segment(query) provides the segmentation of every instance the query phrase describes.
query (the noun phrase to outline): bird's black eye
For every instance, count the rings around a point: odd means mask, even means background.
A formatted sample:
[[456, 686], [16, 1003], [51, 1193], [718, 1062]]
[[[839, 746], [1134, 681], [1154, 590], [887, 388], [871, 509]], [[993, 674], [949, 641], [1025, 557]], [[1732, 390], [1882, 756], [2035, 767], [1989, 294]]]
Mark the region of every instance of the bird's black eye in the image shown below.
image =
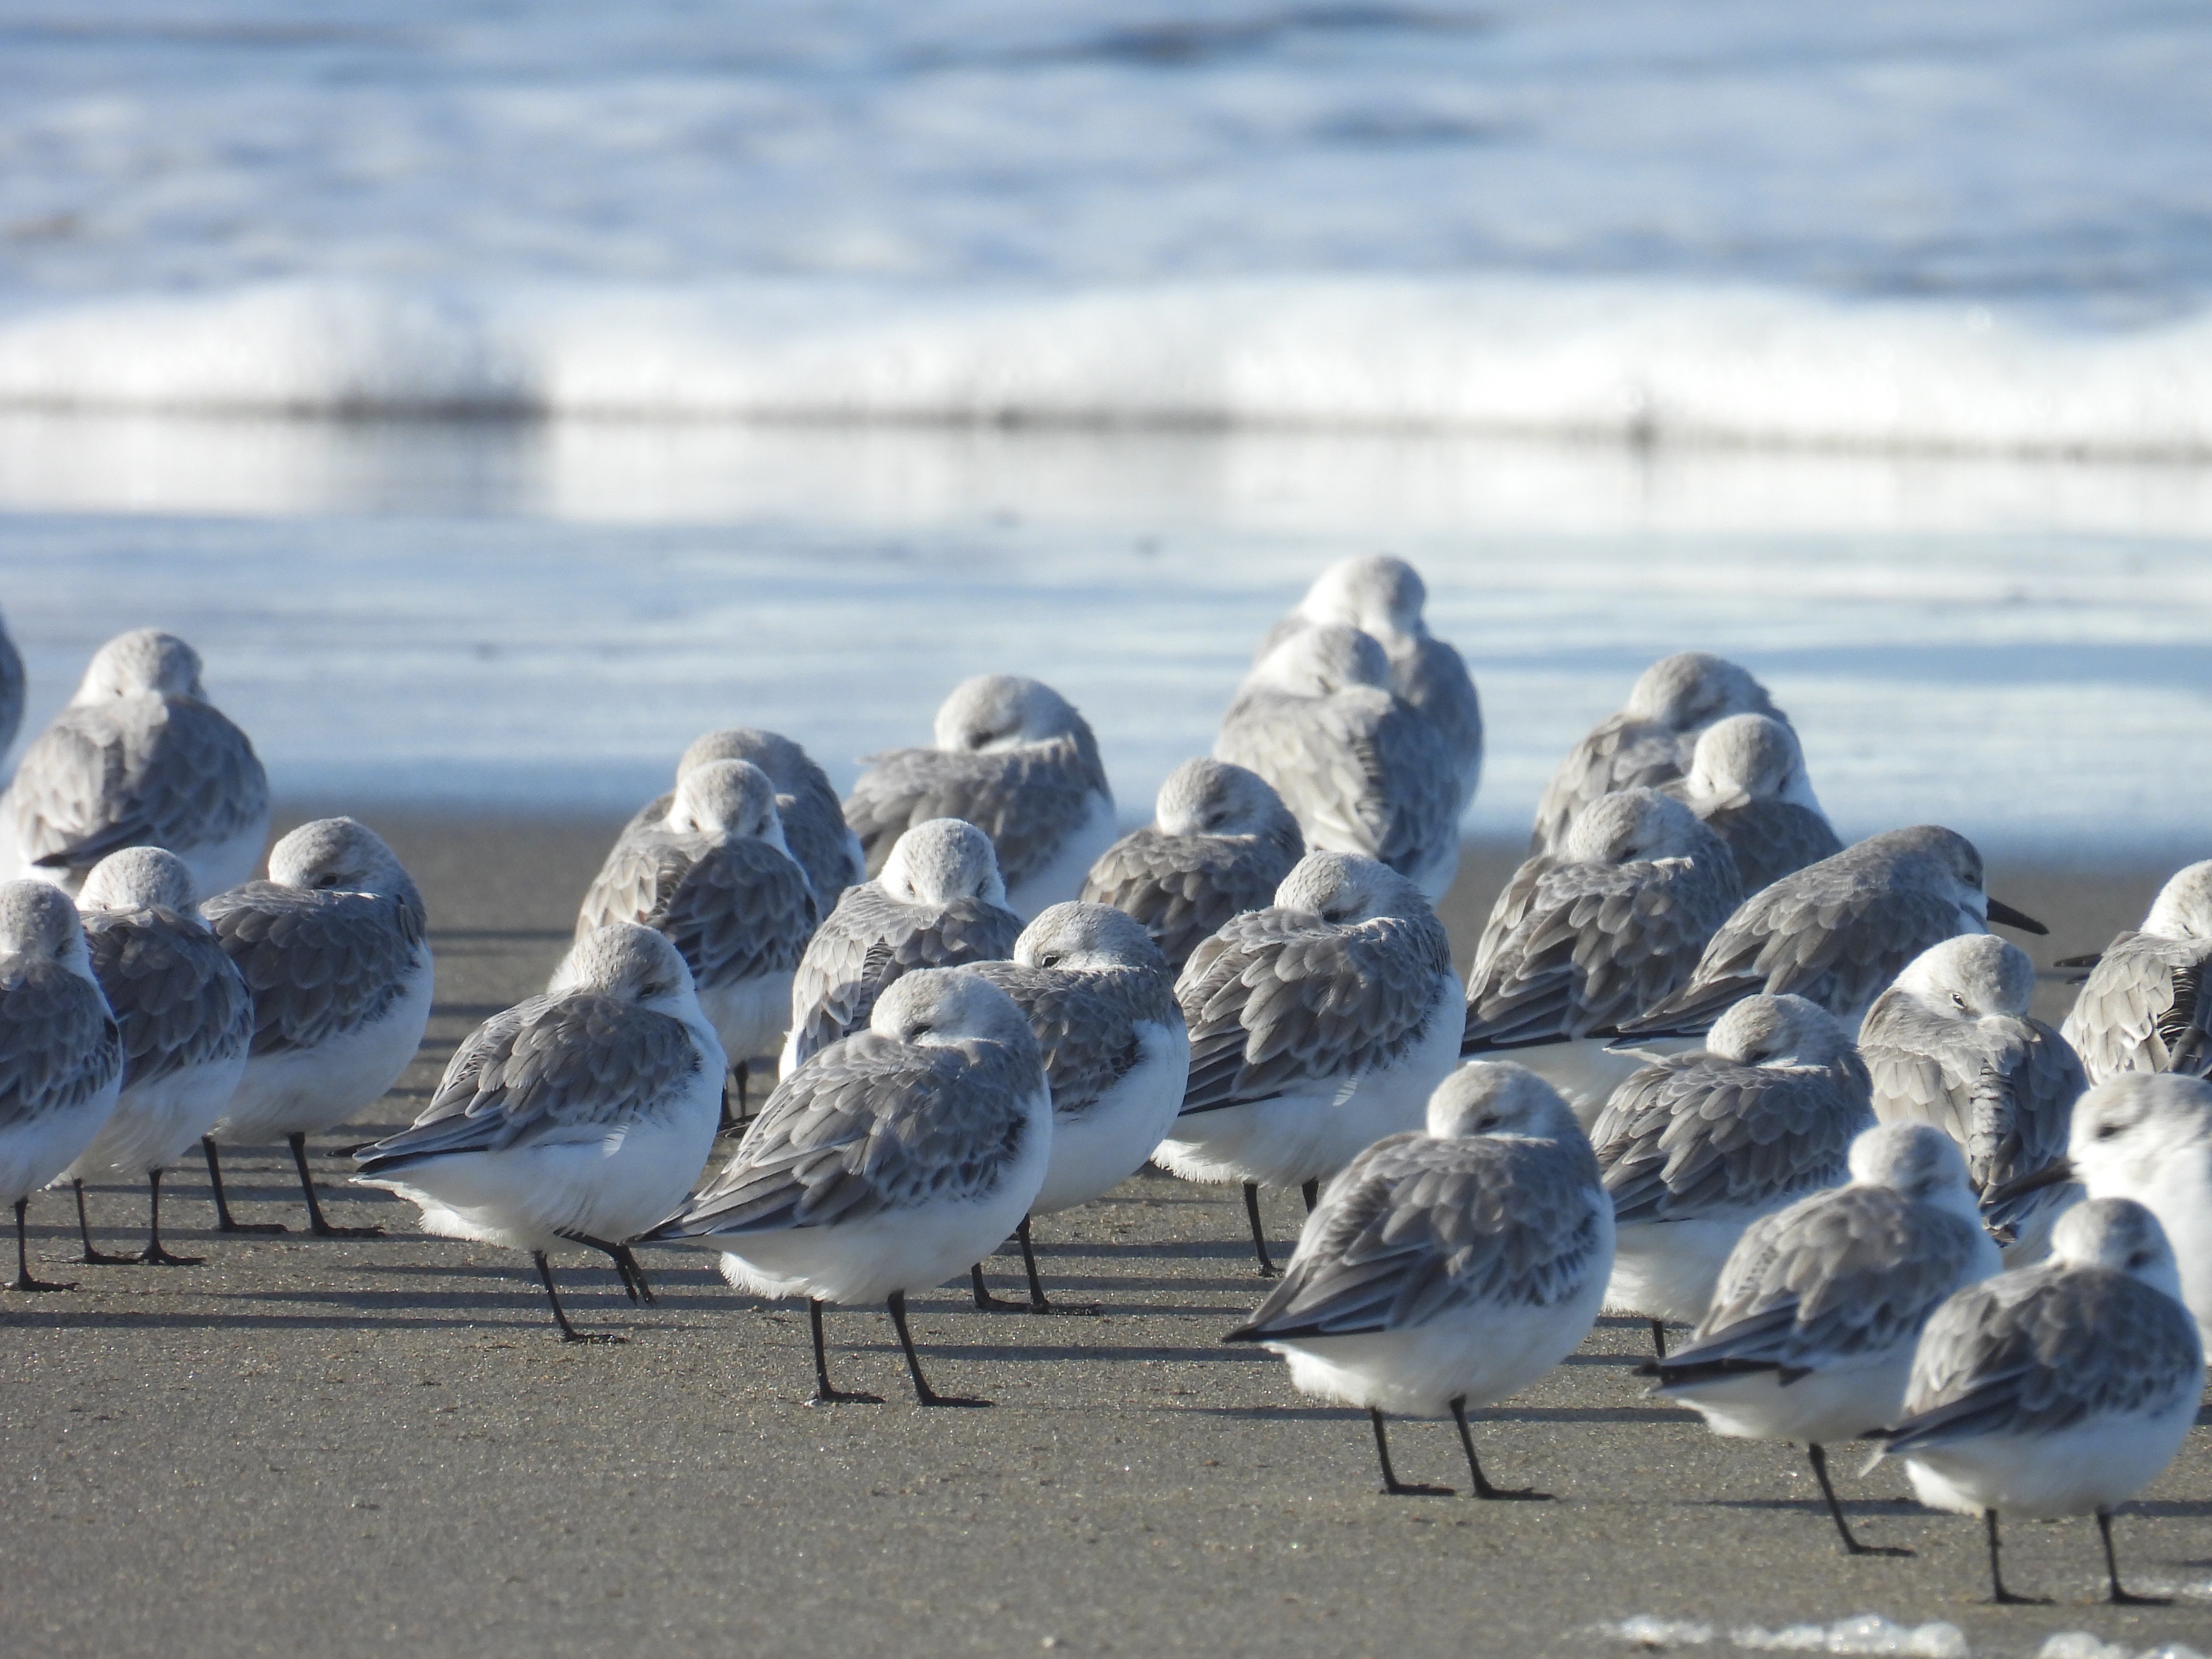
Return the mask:
[[1049, 969], [1058, 966], [1062, 958], [1059, 952], [1046, 952], [1039, 955], [1036, 961], [1038, 966]]
[[2096, 1139], [2100, 1140], [2108, 1140], [2118, 1135], [2120, 1132], [2120, 1126], [2108, 1122], [2099, 1126], [2096, 1133]]
[[2131, 1269], [2141, 1269], [2151, 1264], [2154, 1258], [2153, 1253], [2147, 1251], [2134, 1252], [2128, 1259], [2128, 1267]]
[[1965, 1011], [1967, 1007], [1967, 1003], [1962, 994], [1954, 991], [1951, 995], [1951, 1000], [1955, 1006], [1961, 1011]]
[[1486, 1115], [1479, 1120], [1474, 1127], [1479, 1133], [1496, 1129], [1502, 1121], [1496, 1114]]

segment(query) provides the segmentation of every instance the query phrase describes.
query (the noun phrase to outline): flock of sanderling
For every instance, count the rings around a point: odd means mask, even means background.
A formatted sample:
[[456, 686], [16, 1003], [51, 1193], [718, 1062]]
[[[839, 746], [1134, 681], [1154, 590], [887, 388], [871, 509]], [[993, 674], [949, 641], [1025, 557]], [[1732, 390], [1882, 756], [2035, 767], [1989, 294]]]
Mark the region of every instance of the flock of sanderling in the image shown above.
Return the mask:
[[[1426, 632], [1419, 575], [1379, 556], [1333, 568], [1266, 640], [1215, 746], [1168, 778], [1151, 826], [1121, 837], [1091, 728], [1048, 686], [1000, 675], [961, 684], [937, 713], [933, 744], [876, 756], [844, 803], [796, 744], [749, 728], [703, 736], [607, 854], [553, 981], [466, 1038], [412, 1127], [356, 1151], [357, 1181], [412, 1201], [428, 1231], [529, 1252], [569, 1340], [550, 1257], [576, 1246], [605, 1254], [632, 1300], [652, 1301], [639, 1245], [702, 1248], [745, 1291], [808, 1301], [817, 1402], [871, 1399], [834, 1386], [822, 1337], [824, 1306], [885, 1303], [922, 1405], [983, 1405], [933, 1389], [907, 1326], [905, 1297], [967, 1273], [983, 1306], [982, 1257], [1018, 1239], [1034, 1313], [1056, 1312], [1030, 1248], [1034, 1220], [1100, 1197], [1151, 1161], [1189, 1181], [1241, 1184], [1267, 1298], [1224, 1340], [1271, 1348], [1302, 1390], [1368, 1412], [1387, 1490], [1420, 1494], [1391, 1468], [1385, 1413], [1454, 1418], [1477, 1495], [1514, 1499], [1485, 1475], [1467, 1417], [1559, 1364], [1607, 1308], [1652, 1322], [1651, 1393], [1694, 1407], [1719, 1435], [1803, 1442], [1845, 1548], [1869, 1554], [1837, 1505], [1825, 1449], [1854, 1438], [1904, 1462], [1923, 1504], [1984, 1516], [1997, 1600], [2001, 1516], [2095, 1516], [2112, 1600], [2124, 1600], [2109, 1516], [2169, 1464], [2198, 1412], [2212, 1301], [2212, 861], [2174, 875], [2143, 922], [2094, 959], [2063, 1032], [2027, 1017], [2035, 967], [1987, 925], [2045, 930], [1985, 893], [1979, 854], [1955, 832], [1919, 825], [1843, 847], [1820, 808], [1789, 721], [1741, 667], [1697, 653], [1659, 661], [1559, 768], [1523, 863], [1496, 901], [1464, 986], [1431, 904], [1451, 882], [1484, 750], [1480, 703], [1459, 653]], [[16, 1213], [19, 1291], [35, 1291], [23, 1224], [34, 1192], [71, 1183], [88, 1261], [83, 1180], [112, 1173], [150, 1182], [149, 1263], [179, 1262], [160, 1242], [161, 1175], [198, 1144], [228, 1232], [218, 1147], [289, 1139], [317, 1234], [306, 1137], [356, 1117], [395, 1084], [423, 1036], [433, 976], [422, 901], [387, 846], [349, 817], [294, 830], [249, 881], [269, 825], [266, 781], [246, 738], [207, 701], [190, 646], [149, 629], [111, 640], [0, 802], [0, 1196]], [[1297, 1187], [1310, 1213], [1279, 1276], [1261, 1229], [1260, 1193]], [[21, 711], [21, 665], [0, 633], [0, 751]], [[762, 1061], [778, 1077], [755, 1112], [750, 1076]], [[743, 1127], [711, 1172], [717, 1133]]]

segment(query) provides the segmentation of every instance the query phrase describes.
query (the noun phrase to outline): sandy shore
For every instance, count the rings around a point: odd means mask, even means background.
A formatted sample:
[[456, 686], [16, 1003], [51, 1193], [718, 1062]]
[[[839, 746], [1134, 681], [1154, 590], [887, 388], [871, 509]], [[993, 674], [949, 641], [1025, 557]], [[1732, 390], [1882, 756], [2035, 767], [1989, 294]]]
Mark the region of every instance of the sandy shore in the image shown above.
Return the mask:
[[[1608, 1322], [1569, 1364], [1478, 1427], [1487, 1472], [1559, 1495], [1543, 1505], [1379, 1497], [1365, 1424], [1293, 1395], [1277, 1362], [1215, 1341], [1259, 1295], [1232, 1198], [1155, 1176], [1038, 1230], [1052, 1282], [1103, 1306], [1097, 1319], [975, 1314], [961, 1289], [917, 1298], [918, 1331], [939, 1387], [994, 1397], [989, 1413], [915, 1411], [880, 1313], [834, 1314], [832, 1362], [842, 1383], [884, 1394], [889, 1405], [810, 1410], [805, 1315], [735, 1295], [699, 1256], [651, 1256], [662, 1306], [635, 1310], [580, 1257], [563, 1271], [572, 1316], [627, 1345], [572, 1349], [555, 1340], [526, 1261], [408, 1233], [412, 1212], [372, 1194], [336, 1197], [335, 1218], [390, 1229], [374, 1241], [216, 1237], [197, 1170], [173, 1182], [169, 1242], [208, 1258], [198, 1268], [80, 1267], [58, 1196], [37, 1204], [34, 1249], [76, 1292], [1, 1298], [8, 1650], [46, 1656], [793, 1654], [892, 1656], [1107, 1651], [1401, 1656], [1623, 1652], [1617, 1622], [1643, 1613], [1736, 1631], [1880, 1614], [1959, 1624], [1977, 1654], [2033, 1655], [2052, 1632], [2087, 1629], [2137, 1650], [2166, 1640], [2212, 1647], [2212, 1438], [2203, 1432], [2117, 1530], [2133, 1587], [2192, 1589], [2172, 1610], [2101, 1607], [2094, 1529], [2085, 1522], [2011, 1529], [2007, 1577], [2057, 1606], [1985, 1607], [1979, 1528], [1915, 1508], [1893, 1467], [1843, 1484], [1863, 1537], [1916, 1550], [1909, 1560], [1841, 1558], [1803, 1462], [1790, 1447], [1717, 1443], [1686, 1413], [1638, 1397], [1643, 1329]], [[423, 1058], [372, 1120], [325, 1138], [335, 1148], [406, 1119], [474, 1023], [542, 985], [613, 824], [375, 815], [425, 887], [441, 963], [438, 1000]], [[2052, 925], [2039, 961], [2093, 949], [2137, 917], [2164, 872], [1998, 866], [1991, 890]], [[1514, 853], [1474, 848], [1445, 913], [1463, 956]], [[1465, 1482], [1449, 1425], [1403, 1425], [1393, 1443], [1407, 1479]], [[247, 1215], [298, 1223], [297, 1191], [273, 1156], [237, 1158]], [[143, 1201], [119, 1188], [94, 1195], [103, 1244], [136, 1243]], [[2063, 1010], [2067, 988], [2051, 980], [2040, 1012]], [[1299, 1218], [1289, 1204], [1273, 1212], [1285, 1243]]]

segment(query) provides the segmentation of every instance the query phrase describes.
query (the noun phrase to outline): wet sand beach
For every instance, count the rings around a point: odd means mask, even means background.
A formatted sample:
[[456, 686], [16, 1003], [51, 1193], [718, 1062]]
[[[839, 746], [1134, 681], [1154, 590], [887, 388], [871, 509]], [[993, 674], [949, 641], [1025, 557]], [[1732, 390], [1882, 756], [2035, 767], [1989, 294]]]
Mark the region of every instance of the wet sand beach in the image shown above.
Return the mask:
[[[281, 1147], [229, 1158], [244, 1218], [293, 1224], [284, 1237], [217, 1237], [197, 1167], [167, 1188], [167, 1241], [204, 1267], [79, 1267], [63, 1195], [34, 1204], [33, 1255], [73, 1293], [0, 1297], [0, 1450], [9, 1500], [0, 1621], [10, 1654], [74, 1656], [733, 1654], [872, 1656], [1079, 1652], [1412, 1656], [1626, 1652], [1618, 1622], [1641, 1614], [1714, 1626], [1710, 1651], [1730, 1651], [1730, 1632], [1881, 1613], [1905, 1626], [1950, 1620], [1979, 1654], [2034, 1655], [2051, 1632], [2082, 1629], [2137, 1651], [2166, 1641], [2212, 1648], [2212, 1437], [2203, 1431], [2116, 1528], [2130, 1588], [2190, 1590], [2172, 1608], [2106, 1608], [2091, 1522], [2008, 1528], [2007, 1579], [2056, 1606], [1989, 1608], [1979, 1527], [1917, 1509], [1894, 1465], [1860, 1480], [1854, 1450], [1836, 1457], [1853, 1523], [1868, 1541], [1911, 1547], [1911, 1559], [1845, 1559], [1795, 1448], [1716, 1441], [1689, 1412], [1644, 1403], [1632, 1369], [1649, 1351], [1640, 1322], [1606, 1321], [1567, 1365], [1478, 1423], [1486, 1474], [1557, 1494], [1549, 1504], [1380, 1497], [1366, 1424], [1292, 1394], [1279, 1362], [1216, 1340], [1259, 1297], [1236, 1195], [1148, 1175], [1037, 1230], [1052, 1288], [1102, 1306], [1096, 1318], [975, 1313], [963, 1284], [914, 1300], [933, 1382], [997, 1401], [990, 1412], [918, 1412], [880, 1310], [830, 1315], [834, 1375], [889, 1403], [811, 1409], [805, 1313], [730, 1291], [704, 1255], [648, 1253], [660, 1307], [632, 1309], [602, 1266], [561, 1265], [571, 1317], [625, 1344], [574, 1348], [557, 1342], [526, 1258], [411, 1233], [412, 1209], [339, 1187], [345, 1164], [328, 1153], [404, 1122], [427, 1097], [453, 1046], [478, 1020], [541, 987], [617, 821], [364, 812], [415, 872], [430, 907], [440, 984], [424, 1054], [375, 1113], [319, 1142], [335, 1220], [386, 1227], [376, 1240], [311, 1240]], [[2087, 870], [1996, 860], [1990, 890], [2051, 924], [2038, 961], [2094, 950], [2141, 915], [2165, 868]], [[1444, 912], [1463, 963], [1517, 848], [1472, 847]], [[1403, 1478], [1465, 1485], [1449, 1425], [1406, 1423], [1392, 1437]], [[110, 1249], [140, 1242], [142, 1191], [94, 1189], [97, 1241]], [[1295, 1199], [1269, 1211], [1285, 1249], [1300, 1218]], [[2051, 977], [2036, 1012], [2056, 1019], [2071, 994]], [[1012, 1294], [1016, 1262], [999, 1257], [996, 1287]]]

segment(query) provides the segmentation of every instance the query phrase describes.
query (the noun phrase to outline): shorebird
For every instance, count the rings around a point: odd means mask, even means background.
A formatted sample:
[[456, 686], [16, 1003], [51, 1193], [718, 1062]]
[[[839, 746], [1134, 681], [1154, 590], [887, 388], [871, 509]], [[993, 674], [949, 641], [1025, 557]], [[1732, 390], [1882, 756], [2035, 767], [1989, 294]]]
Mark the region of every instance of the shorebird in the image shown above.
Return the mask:
[[1697, 738], [1706, 727], [1730, 715], [1750, 713], [1785, 720], [1760, 684], [1743, 668], [1722, 658], [1691, 651], [1661, 659], [1639, 676], [1623, 709], [1597, 724], [1570, 752], [1554, 774], [1540, 804], [1529, 852], [1558, 851], [1575, 817], [1600, 795], [1632, 787], [1656, 787], [1679, 780], [1690, 767]]
[[121, 1035], [96, 980], [76, 910], [64, 894], [47, 883], [27, 879], [0, 884], [0, 1203], [13, 1206], [19, 1273], [9, 1287], [21, 1292], [73, 1289], [34, 1279], [28, 1266], [26, 1218], [28, 1199], [75, 1161], [101, 1130], [116, 1103], [125, 1066]]
[[1319, 1184], [1378, 1138], [1418, 1127], [1431, 1092], [1455, 1064], [1463, 995], [1443, 927], [1414, 884], [1387, 866], [1351, 854], [1311, 852], [1291, 872], [1269, 908], [1232, 919], [1190, 957], [1176, 988], [1192, 1043], [1189, 1078], [1179, 1115], [1155, 1159], [1176, 1175], [1199, 1182], [1242, 1182], [1260, 1273], [1274, 1276], [1260, 1217], [1259, 1187], [1304, 1188], [1310, 1209]]
[[790, 1024], [793, 976], [817, 922], [817, 898], [805, 873], [787, 851], [772, 781], [745, 760], [707, 761], [684, 772], [657, 827], [624, 830], [580, 907], [575, 933], [579, 942], [612, 921], [636, 922], [667, 936], [684, 958], [702, 1006], [738, 1079], [741, 1112], [749, 1061], [777, 1054]]
[[1759, 714], [1742, 714], [1717, 721], [1698, 735], [1686, 773], [1679, 782], [1663, 786], [1726, 842], [1736, 860], [1746, 895], [1755, 893], [1783, 877], [1842, 852], [1844, 847], [1824, 814], [1806, 776], [1801, 746], [1792, 728], [1782, 720]]
[[1425, 582], [1411, 563], [1386, 555], [1372, 555], [1343, 560], [1320, 574], [1294, 611], [1272, 628], [1257, 656], [1263, 659], [1290, 634], [1307, 626], [1336, 624], [1358, 629], [1382, 645], [1389, 659], [1392, 690], [1424, 714], [1440, 732], [1452, 757], [1460, 793], [1459, 808], [1464, 812], [1479, 785], [1484, 748], [1483, 722], [1477, 690], [1458, 650], [1430, 635], [1424, 614], [1427, 595]]
[[308, 1166], [306, 1137], [345, 1121], [387, 1092], [416, 1054], [428, 1022], [434, 969], [422, 902], [412, 880], [380, 836], [348, 817], [303, 823], [280, 840], [269, 856], [270, 879], [242, 884], [204, 901], [200, 909], [253, 995], [254, 1033], [245, 1073], [226, 1114], [202, 1140], [222, 1232], [282, 1232], [281, 1223], [239, 1224], [231, 1215], [221, 1175], [217, 1144], [252, 1145], [283, 1137], [290, 1146], [315, 1236], [374, 1237], [378, 1228], [335, 1228], [325, 1219]]
[[1844, 1181], [1852, 1139], [1872, 1124], [1867, 1072], [1839, 1022], [1802, 997], [1759, 997], [1736, 1005], [1711, 1030], [1707, 1049], [1662, 1058], [1621, 1084], [1591, 1131], [1592, 1143], [1614, 1207], [1619, 1236], [1607, 1306], [1650, 1319], [1656, 1351], [1665, 1358], [1665, 1323], [1698, 1324], [1706, 1315], [1722, 1267], [1751, 1222], [1808, 1194]]
[[1288, 633], [1249, 672], [1224, 719], [1213, 750], [1216, 759], [1245, 767], [1266, 780], [1295, 815], [1309, 849], [1351, 853], [1376, 860], [1409, 878], [1431, 902], [1449, 889], [1459, 857], [1459, 799], [1451, 751], [1437, 727], [1392, 690], [1389, 659], [1379, 643], [1354, 628], [1325, 623]]
[[[200, 1259], [177, 1256], [162, 1247], [160, 1232], [160, 1194], [162, 1175], [222, 1117], [243, 1075], [254, 1030], [253, 1001], [245, 982], [208, 926], [191, 907], [192, 876], [182, 860], [160, 848], [132, 848], [111, 854], [93, 868], [77, 900], [94, 970], [120, 1030], [125, 1059], [119, 1097], [104, 1127], [59, 1178], [73, 1183], [86, 1261], [191, 1266]], [[106, 1255], [94, 1249], [86, 1217], [83, 1182], [110, 1172], [149, 1182], [149, 1243], [136, 1256]]]
[[944, 817], [957, 817], [979, 827], [992, 841], [1009, 908], [1024, 923], [1051, 903], [1075, 897], [1089, 869], [1115, 837], [1115, 808], [1091, 730], [1079, 712], [1055, 691], [1036, 680], [992, 674], [970, 679], [955, 689], [936, 714], [933, 747], [897, 750], [872, 756], [842, 809], [866, 854], [870, 874], [880, 872], [898, 838], [917, 824]]
[[2008, 1590], [2000, 1571], [2000, 1517], [2051, 1519], [2094, 1512], [2100, 1532], [2112, 1603], [2160, 1605], [2171, 1598], [2130, 1595], [2120, 1584], [2111, 1534], [2111, 1510], [2154, 1480], [2177, 1454], [2197, 1414], [2203, 1383], [2203, 1352], [2197, 1328], [2180, 1303], [2173, 1254], [2152, 1212], [2127, 1199], [2102, 1198], [2070, 1209], [2054, 1227], [2049, 1261], [1992, 1278], [1954, 1294], [1928, 1321], [1915, 1358], [1902, 1420], [1880, 1433], [1881, 1456], [1904, 1458], [1917, 1497], [1926, 1506], [1984, 1517], [1994, 1602], [2033, 1601]]
[[1981, 1226], [1975, 1194], [1958, 1147], [1939, 1127], [1902, 1122], [1864, 1130], [1850, 1147], [1848, 1185], [1817, 1193], [1751, 1224], [1726, 1260], [1711, 1306], [1686, 1346], [1638, 1370], [1658, 1379], [1649, 1393], [1692, 1406], [1717, 1435], [1802, 1442], [1846, 1553], [1903, 1555], [1910, 1550], [1863, 1546], [1852, 1534], [1829, 1479], [1825, 1445], [1858, 1437], [1899, 1418], [1921, 1328], [1947, 1297], [2000, 1270], [1999, 1251]]
[[1209, 758], [1194, 758], [1176, 768], [1158, 793], [1154, 824], [1122, 836], [1094, 864], [1083, 885], [1082, 899], [1121, 908], [1143, 924], [1173, 969], [1178, 970], [1196, 946], [1232, 916], [1264, 907], [1306, 849], [1296, 819], [1271, 787], [1254, 772]]
[[848, 890], [806, 946], [793, 981], [788, 1036], [781, 1063], [783, 1075], [840, 1036], [866, 1028], [878, 994], [902, 975], [915, 969], [954, 966], [1008, 957], [1021, 930], [1021, 921], [1008, 909], [989, 839], [978, 828], [957, 819], [927, 820], [902, 835], [876, 879]]
[[905, 1297], [961, 1273], [1012, 1233], [1039, 1194], [1050, 1156], [1052, 1105], [1041, 1054], [1027, 1019], [1003, 991], [965, 969], [913, 971], [877, 1000], [868, 1030], [831, 1044], [783, 1079], [725, 1166], [649, 1238], [720, 1250], [724, 1277], [737, 1288], [765, 1296], [807, 1297], [817, 1386], [811, 1404], [880, 1399], [836, 1390], [828, 1376], [822, 1318], [824, 1304], [886, 1303], [921, 1406], [982, 1406], [989, 1401], [938, 1395], [926, 1381], [907, 1322]]
[[2091, 1198], [2126, 1198], [2147, 1206], [2158, 1218], [2178, 1263], [2182, 1297], [2212, 1350], [2212, 1082], [2169, 1074], [2124, 1072], [2085, 1092], [2073, 1105], [2067, 1156], [1996, 1191], [1998, 1200], [2014, 1202], [2039, 1189], [2078, 1182]]
[[1613, 1253], [1613, 1218], [1588, 1143], [1569, 1109], [1547, 1084], [1520, 1066], [1474, 1062], [1446, 1079], [1427, 1104], [1425, 1130], [1390, 1135], [1364, 1150], [1333, 1181], [1308, 1221], [1280, 1285], [1224, 1342], [1260, 1342], [1285, 1359], [1300, 1391], [1368, 1411], [1386, 1493], [1449, 1496], [1451, 1488], [1401, 1483], [1389, 1457], [1384, 1413], [1454, 1419], [1476, 1495], [1484, 1498], [1542, 1498], [1547, 1493], [1494, 1488], [1480, 1467], [1465, 1411], [1507, 1397], [1557, 1365], [1587, 1336], [1599, 1311]]
[[1468, 1057], [1510, 1057], [1541, 1074], [1564, 1094], [1585, 1125], [1594, 1122], [1613, 1091], [1647, 1058], [1608, 1048], [1601, 1033], [1662, 1000], [1689, 979], [1710, 937], [1738, 907], [1741, 895], [1734, 860], [1721, 839], [1680, 803], [1649, 789], [1633, 788], [1602, 796], [1582, 812], [1558, 854], [1538, 854], [1526, 861], [1498, 896], [1469, 974], [1461, 1053]]
[[[979, 962], [968, 969], [1006, 991], [1028, 1018], [1042, 1054], [1053, 1103], [1050, 1158], [1042, 1188], [1018, 1229], [1032, 1314], [1054, 1313], [1039, 1279], [1031, 1238], [1031, 1220], [1097, 1200], [1143, 1168], [1177, 1116], [1189, 1070], [1190, 1042], [1174, 994], [1175, 975], [1141, 925], [1121, 911], [1097, 903], [1066, 902], [1047, 908], [1017, 939], [1010, 962]], [[980, 1263], [973, 1270], [973, 1294], [978, 1307], [1007, 1306], [988, 1295]]]
[[410, 1128], [359, 1151], [355, 1184], [384, 1189], [420, 1206], [426, 1231], [529, 1252], [537, 1267], [564, 1342], [621, 1340], [574, 1330], [558, 1299], [550, 1255], [567, 1245], [580, 1244], [608, 1255], [632, 1301], [653, 1299], [628, 1244], [683, 1201], [712, 1151], [727, 1060], [676, 946], [656, 930], [617, 921], [595, 929], [571, 949], [547, 990], [483, 1024], [457, 1049], [431, 1102]]
[[1964, 1152], [1985, 1224], [2014, 1266], [2040, 1256], [2059, 1209], [2080, 1195], [2057, 1185], [2037, 1188], [2010, 1201], [1993, 1200], [1991, 1193], [2064, 1158], [2073, 1103], [2087, 1086], [2079, 1059], [2055, 1029], [2027, 1015], [2035, 983], [2035, 965], [2021, 949], [1990, 934], [1966, 934], [1937, 944], [1911, 963], [1873, 1006], [1862, 1026], [1857, 1047], [1871, 1074], [1873, 1109], [1882, 1122], [1926, 1122], [1943, 1130]]
[[156, 845], [179, 855], [191, 870], [196, 894], [207, 894], [245, 879], [258, 859], [269, 824], [266, 775], [246, 735], [206, 699], [198, 654], [180, 638], [155, 629], [140, 629], [118, 635], [99, 648], [70, 703], [27, 748], [0, 805], [0, 838], [11, 842], [21, 874], [55, 883], [73, 895], [100, 860], [124, 847]]
[[2206, 966], [2212, 962], [2212, 860], [2186, 866], [2164, 884], [2139, 930], [2124, 931], [2100, 954], [2061, 960], [2057, 965], [2091, 969], [2062, 1028], [2094, 1084], [2126, 1072], [2171, 1072], [2200, 1078], [2212, 1072], [2212, 998], [2203, 994]]
[[[775, 786], [776, 808], [789, 854], [806, 873], [818, 904], [826, 914], [846, 887], [866, 879], [866, 859], [857, 838], [845, 823], [839, 800], [823, 770], [798, 744], [779, 734], [758, 728], [731, 727], [705, 732], [685, 749], [675, 769], [678, 782], [690, 771], [717, 761], [742, 760], [759, 768]], [[631, 818], [623, 835], [659, 827], [675, 800], [673, 791], [654, 799]]]
[[1985, 894], [1981, 855], [1966, 838], [1938, 826], [1919, 826], [1877, 835], [1781, 879], [1748, 898], [1712, 937], [1691, 981], [1662, 1002], [1619, 1028], [1630, 1036], [1697, 1036], [1736, 1001], [1752, 994], [1796, 994], [1818, 1003], [1855, 1030], [1874, 1000], [1907, 964], [1932, 945], [1960, 933], [1985, 933], [1991, 921], [2040, 935], [2045, 926]]

